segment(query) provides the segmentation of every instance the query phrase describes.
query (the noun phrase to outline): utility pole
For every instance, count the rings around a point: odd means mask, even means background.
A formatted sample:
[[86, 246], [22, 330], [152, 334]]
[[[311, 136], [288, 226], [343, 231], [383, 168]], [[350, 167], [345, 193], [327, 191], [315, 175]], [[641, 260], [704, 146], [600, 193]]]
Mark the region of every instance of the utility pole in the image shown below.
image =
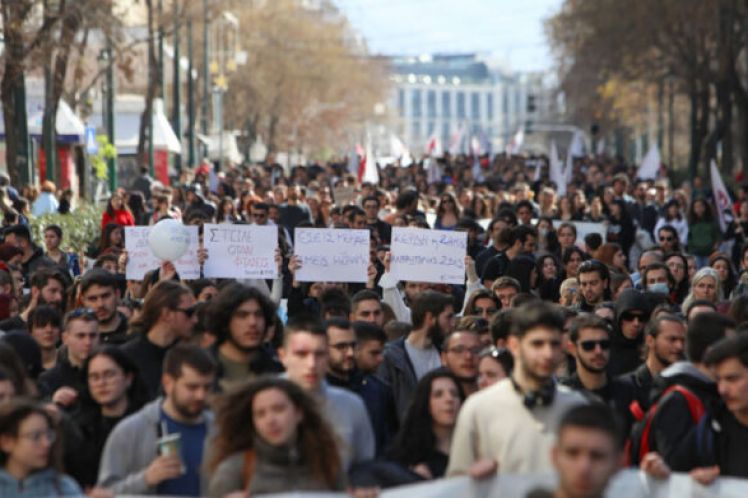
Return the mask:
[[203, 93], [201, 101], [201, 130], [204, 135], [208, 135], [209, 131], [208, 124], [208, 117], [211, 94], [211, 87], [210, 64], [209, 52], [210, 48], [209, 41], [210, 30], [209, 11], [209, 7], [208, 0], [203, 0], [204, 14], [203, 37]]
[[187, 87], [188, 95], [188, 166], [192, 167], [196, 166], [195, 148], [195, 134], [196, 130], [195, 123], [196, 116], [195, 109], [195, 88], [193, 74], [194, 69], [193, 24], [190, 18], [187, 23], [188, 63], [188, 70]]
[[[174, 28], [174, 51], [173, 76], [174, 80], [173, 85], [173, 125], [174, 131], [181, 145], [183, 145], [180, 109], [181, 100], [180, 77], [180, 33], [179, 10], [179, 4], [178, 0], [173, 0], [173, 6]], [[174, 165], [178, 176], [182, 171], [182, 156], [180, 152], [174, 156]]]

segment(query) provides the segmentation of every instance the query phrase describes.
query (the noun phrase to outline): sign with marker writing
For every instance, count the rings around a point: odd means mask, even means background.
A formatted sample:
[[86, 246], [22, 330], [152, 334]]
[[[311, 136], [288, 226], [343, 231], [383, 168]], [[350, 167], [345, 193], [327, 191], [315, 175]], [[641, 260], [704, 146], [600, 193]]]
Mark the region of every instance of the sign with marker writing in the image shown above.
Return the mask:
[[[125, 227], [125, 248], [128, 253], [128, 261], [126, 267], [126, 279], [131, 280], [140, 280], [150, 271], [161, 267], [162, 260], [153, 254], [149, 246], [148, 237], [151, 227], [147, 226], [135, 226], [133, 227]], [[198, 258], [199, 243], [198, 230], [197, 226], [184, 226], [189, 234], [189, 246], [185, 254], [173, 262], [177, 272], [182, 280], [192, 280], [200, 278], [200, 266]]]
[[310, 281], [323, 282], [367, 282], [367, 271], [370, 260], [370, 230], [301, 228], [295, 228], [295, 236], [294, 251], [301, 261], [301, 267], [296, 273], [296, 280], [302, 282]]
[[209, 254], [204, 266], [204, 278], [268, 279], [277, 278], [277, 267], [275, 261], [275, 253], [278, 243], [278, 227], [274, 225], [259, 226], [255, 225], [208, 224], [204, 226], [204, 246]]
[[467, 250], [467, 233], [463, 232], [415, 228], [393, 227], [392, 231], [391, 252], [391, 272], [398, 280], [408, 281], [457, 284], [463, 284], [465, 279], [465, 269], [464, 260]]

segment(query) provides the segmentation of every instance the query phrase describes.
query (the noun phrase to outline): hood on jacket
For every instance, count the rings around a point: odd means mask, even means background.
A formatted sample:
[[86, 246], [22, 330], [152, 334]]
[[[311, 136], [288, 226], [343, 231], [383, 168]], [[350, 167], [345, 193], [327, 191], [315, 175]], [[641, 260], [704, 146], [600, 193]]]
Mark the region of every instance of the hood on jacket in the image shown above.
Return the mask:
[[719, 398], [716, 382], [694, 366], [691, 362], [685, 361], [679, 361], [669, 366], [654, 378], [653, 387], [653, 395], [659, 397], [664, 390], [673, 385], [680, 385], [685, 387], [690, 390], [700, 398], [705, 401], [713, 401]]
[[643, 311], [646, 321], [651, 310], [649, 301], [646, 295], [637, 289], [630, 288], [623, 290], [616, 301], [616, 325], [620, 330], [620, 325], [621, 317], [626, 313], [632, 311]]

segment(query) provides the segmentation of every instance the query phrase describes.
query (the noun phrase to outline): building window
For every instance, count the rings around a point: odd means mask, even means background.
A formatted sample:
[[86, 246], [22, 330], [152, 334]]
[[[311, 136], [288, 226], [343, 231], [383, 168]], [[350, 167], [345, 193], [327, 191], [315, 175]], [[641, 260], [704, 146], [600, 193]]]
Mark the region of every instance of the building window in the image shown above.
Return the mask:
[[433, 121], [429, 121], [427, 127], [427, 131], [426, 136], [431, 137], [435, 132], [435, 127], [436, 129], [435, 122]]
[[416, 140], [420, 139], [421, 135], [421, 122], [419, 121], [413, 121], [411, 127], [411, 139]]
[[446, 91], [442, 92], [442, 108], [441, 110], [442, 116], [447, 118], [451, 117], [451, 93]]
[[471, 94], [471, 115], [472, 119], [480, 120], [480, 94], [476, 92]]
[[460, 91], [461, 92], [457, 92], [457, 118], [462, 119], [466, 118], [466, 104], [465, 100], [466, 100], [464, 92]]
[[405, 90], [403, 89], [399, 89], [398, 92], [398, 99], [397, 103], [399, 114], [401, 117], [405, 115]]
[[422, 117], [421, 93], [421, 89], [413, 89], [412, 92], [412, 117]]
[[521, 105], [521, 91], [518, 87], [515, 92], [515, 114], [520, 115], [521, 113], [522, 106]]
[[436, 105], [437, 101], [436, 92], [433, 90], [429, 90], [427, 94], [427, 112], [429, 118], [435, 118], [437, 114], [436, 109]]
[[494, 103], [493, 93], [489, 93], [485, 96], [487, 97], [486, 102], [486, 107], [487, 119], [491, 122], [494, 118], [494, 111], [493, 107]]
[[442, 122], [442, 144], [445, 149], [448, 147], [451, 140], [450, 125], [448, 122], [444, 122], [443, 124]]
[[505, 116], [509, 114], [510, 114], [509, 105], [509, 91], [507, 87], [505, 87], [502, 93], [502, 112]]

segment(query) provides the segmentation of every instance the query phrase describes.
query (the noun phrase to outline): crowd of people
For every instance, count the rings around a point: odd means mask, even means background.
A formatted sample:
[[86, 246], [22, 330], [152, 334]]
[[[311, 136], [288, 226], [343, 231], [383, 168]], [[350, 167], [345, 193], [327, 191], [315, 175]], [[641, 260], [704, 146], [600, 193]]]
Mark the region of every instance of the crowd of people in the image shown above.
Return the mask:
[[[28, 221], [51, 211], [75, 216], [75, 201], [51, 184], [19, 190], [0, 176], [0, 206], [4, 210], [0, 270], [0, 496], [11, 497], [130, 494], [234, 498], [292, 491], [347, 491], [358, 497], [376, 496], [381, 489], [461, 474], [480, 479], [500, 473], [558, 473], [558, 488], [533, 496], [600, 497], [623, 461], [657, 478], [684, 471], [704, 485], [721, 476], [748, 477], [748, 186], [739, 188], [727, 230], [721, 230], [710, 191], [698, 180], [675, 187], [667, 177], [640, 181], [633, 167], [607, 157], [578, 158], [563, 196], [549, 180], [545, 163], [537, 175], [523, 156], [482, 158], [478, 179], [472, 158], [447, 155], [437, 161], [439, 181], [422, 164], [381, 168], [379, 184], [361, 183], [341, 163], [293, 168], [288, 176], [279, 165], [233, 166], [217, 173], [205, 163], [168, 186], [154, 180], [145, 168], [129, 188], [114, 191], [103, 210], [100, 236], [86, 247], [68, 247], [60, 225], [45, 226], [43, 240], [34, 239]], [[152, 225], [167, 217], [201, 229], [206, 222], [277, 226], [276, 279], [183, 280], [169, 260], [136, 281], [126, 278], [125, 226]], [[294, 229], [302, 227], [369, 229], [372, 238], [367, 283], [325, 282], [298, 282], [295, 277], [304, 262], [294, 254]], [[392, 227], [466, 231], [465, 284], [398, 281], [390, 270]], [[578, 237], [580, 222], [593, 229]], [[200, 264], [212, 256], [200, 248]]]

